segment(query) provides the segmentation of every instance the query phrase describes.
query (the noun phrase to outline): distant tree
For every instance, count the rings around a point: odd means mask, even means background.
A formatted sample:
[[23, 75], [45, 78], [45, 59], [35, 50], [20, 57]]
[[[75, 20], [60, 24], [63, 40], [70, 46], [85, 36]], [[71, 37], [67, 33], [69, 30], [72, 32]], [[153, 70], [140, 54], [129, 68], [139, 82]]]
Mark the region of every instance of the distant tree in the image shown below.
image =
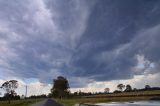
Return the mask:
[[112, 93], [121, 93], [121, 91], [117, 90], [116, 90]]
[[122, 84], [118, 84], [117, 87], [119, 89], [120, 89], [121, 93], [125, 87], [126, 86]]
[[69, 84], [67, 79], [62, 76], [58, 76], [60, 77], [57, 77], [57, 79], [54, 79], [53, 82], [53, 86], [51, 90], [51, 92], [54, 97], [58, 97], [63, 98], [65, 96], [69, 95]]
[[133, 88], [133, 91], [137, 91], [137, 88]]
[[126, 87], [125, 91], [128, 92], [132, 91], [132, 89], [131, 85], [127, 84], [129, 85], [126, 85]]
[[83, 92], [80, 90], [79, 89], [78, 95], [81, 96], [83, 95]]
[[147, 89], [147, 90], [151, 88], [150, 85], [145, 85], [145, 89]]
[[109, 88], [105, 88], [104, 91], [104, 93], [109, 93], [110, 89]]
[[87, 95], [92, 95], [92, 93], [90, 92], [88, 92]]
[[76, 96], [78, 95], [78, 92], [74, 92], [73, 95]]
[[16, 80], [9, 80], [11, 81], [7, 81], [2, 84], [1, 88], [2, 88], [6, 91], [6, 95], [4, 95], [8, 98], [8, 102], [10, 105], [10, 101], [12, 97], [16, 96], [16, 94], [15, 89], [18, 88], [18, 81]]
[[19, 100], [20, 98], [19, 94], [18, 96], [16, 92], [14, 95], [13, 95], [6, 93], [5, 93], [3, 97], [4, 98], [7, 100], [9, 96], [11, 98], [9, 99], [15, 100]]

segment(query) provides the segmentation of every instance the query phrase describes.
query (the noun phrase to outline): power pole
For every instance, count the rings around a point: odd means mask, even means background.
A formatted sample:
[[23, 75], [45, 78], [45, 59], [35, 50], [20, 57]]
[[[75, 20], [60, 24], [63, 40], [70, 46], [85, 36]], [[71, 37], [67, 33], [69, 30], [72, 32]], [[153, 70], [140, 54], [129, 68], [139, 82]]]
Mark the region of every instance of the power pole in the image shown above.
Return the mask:
[[27, 98], [27, 84], [26, 87], [26, 91], [25, 98]]

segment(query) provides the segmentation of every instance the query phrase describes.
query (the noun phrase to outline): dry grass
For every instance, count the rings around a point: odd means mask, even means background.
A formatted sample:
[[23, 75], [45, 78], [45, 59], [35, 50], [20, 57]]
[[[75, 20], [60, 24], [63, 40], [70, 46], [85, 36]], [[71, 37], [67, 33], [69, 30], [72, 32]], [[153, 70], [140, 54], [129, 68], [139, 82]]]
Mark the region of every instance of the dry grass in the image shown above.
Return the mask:
[[12, 103], [8, 104], [8, 101], [0, 101], [0, 106], [28, 106], [36, 102], [37, 101], [41, 101], [39, 100], [32, 99], [29, 99], [25, 100], [15, 100], [10, 102]]
[[160, 90], [153, 90], [151, 91], [144, 91], [132, 92], [128, 92], [118, 93], [110, 94], [106, 94], [91, 96], [82, 96], [85, 97], [106, 97], [107, 96], [111, 97], [114, 96], [112, 97], [121, 96], [145, 96], [149, 95], [152, 96], [153, 94], [153, 96], [158, 94], [159, 96], [160, 94]]
[[[160, 90], [157, 90], [153, 91], [149, 91], [133, 92], [118, 93], [116, 94], [107, 94], [103, 95], [89, 96], [82, 97], [80, 98], [81, 97], [77, 98], [65, 99], [59, 100], [61, 99], [56, 99], [56, 101], [65, 105], [66, 106], [72, 106], [78, 103], [99, 103], [114, 102], [130, 101], [131, 101], [149, 100], [150, 99], [156, 96], [153, 96], [159, 94], [160, 94]], [[146, 96], [149, 95], [151, 96]]]
[[67, 99], [59, 100], [61, 99], [56, 99], [56, 101], [60, 103], [65, 105], [66, 106], [72, 106], [78, 103], [94, 103], [92, 104], [97, 103], [102, 103], [111, 102], [115, 102], [130, 101], [137, 101], [144, 100], [148, 100], [152, 97], [114, 97], [112, 98], [77, 98]]

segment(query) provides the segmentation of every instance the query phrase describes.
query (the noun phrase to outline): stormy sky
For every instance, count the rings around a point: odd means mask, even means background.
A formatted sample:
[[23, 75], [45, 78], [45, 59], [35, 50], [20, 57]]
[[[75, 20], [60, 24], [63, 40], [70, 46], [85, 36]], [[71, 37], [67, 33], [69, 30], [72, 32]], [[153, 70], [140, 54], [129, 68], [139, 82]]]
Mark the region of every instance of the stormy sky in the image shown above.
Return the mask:
[[[158, 83], [158, 77], [160, 74], [160, 8], [160, 0], [82, 0], [0, 0], [0, 82], [9, 79], [17, 79], [28, 84], [35, 82], [38, 83], [51, 84], [53, 79], [60, 75], [65, 77], [69, 80], [71, 88], [89, 88], [94, 82], [94, 86], [100, 88], [106, 82], [110, 83], [113, 81], [123, 81], [121, 80], [132, 82], [139, 80], [137, 86], [144, 84], [144, 78], [150, 78], [148, 83], [152, 85], [154, 81], [154, 86], [160, 86]], [[143, 76], [143, 79], [138, 77]]]

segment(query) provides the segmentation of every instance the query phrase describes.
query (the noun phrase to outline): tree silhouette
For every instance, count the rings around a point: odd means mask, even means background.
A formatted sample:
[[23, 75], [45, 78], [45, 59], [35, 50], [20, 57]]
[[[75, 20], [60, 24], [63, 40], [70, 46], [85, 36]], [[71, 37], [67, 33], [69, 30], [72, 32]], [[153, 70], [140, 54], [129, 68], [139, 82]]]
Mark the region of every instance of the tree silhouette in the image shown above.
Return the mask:
[[132, 89], [131, 85], [127, 84], [129, 85], [126, 85], [126, 87], [125, 91], [128, 92], [132, 91]]
[[11, 97], [16, 96], [16, 94], [15, 89], [18, 88], [18, 81], [16, 80], [9, 80], [11, 81], [7, 81], [2, 84], [1, 88], [2, 88], [6, 91], [6, 95], [8, 99], [8, 103], [10, 104]]
[[109, 93], [110, 89], [109, 88], [105, 88], [104, 91], [104, 93]]
[[147, 90], [151, 88], [150, 85], [145, 85], [145, 89], [147, 89]]
[[53, 86], [51, 90], [52, 95], [55, 97], [60, 97], [61, 98], [69, 94], [69, 84], [67, 79], [62, 76], [58, 76], [60, 77], [57, 77], [57, 79], [54, 79], [53, 82]]
[[117, 87], [119, 89], [121, 90], [119, 91], [123, 91], [123, 88], [126, 86], [122, 84], [118, 84]]

